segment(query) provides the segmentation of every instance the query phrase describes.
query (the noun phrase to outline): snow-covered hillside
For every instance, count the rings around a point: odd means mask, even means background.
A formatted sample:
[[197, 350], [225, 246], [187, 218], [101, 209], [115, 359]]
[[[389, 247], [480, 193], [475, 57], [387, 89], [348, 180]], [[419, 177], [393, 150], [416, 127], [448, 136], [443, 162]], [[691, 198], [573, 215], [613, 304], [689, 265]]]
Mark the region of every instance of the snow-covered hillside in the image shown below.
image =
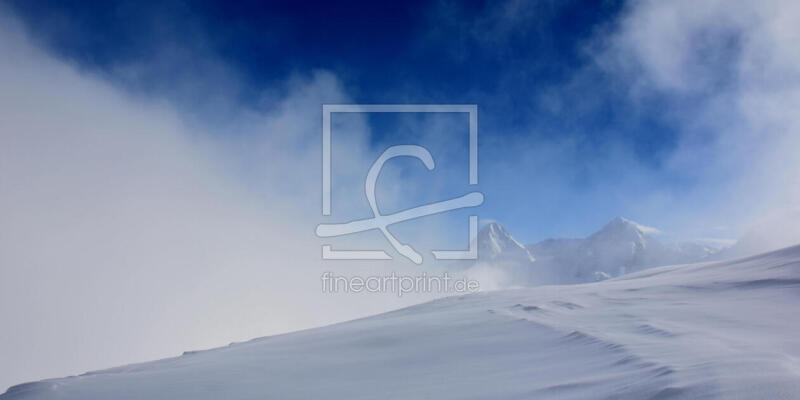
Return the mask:
[[422, 399], [698, 399], [800, 399], [800, 274], [800, 246], [748, 258], [724, 262], [662, 267], [596, 283], [570, 286], [549, 286], [452, 297], [364, 319], [283, 335], [262, 338], [207, 351], [189, 352], [179, 357], [11, 387], [0, 399], [194, 399]]

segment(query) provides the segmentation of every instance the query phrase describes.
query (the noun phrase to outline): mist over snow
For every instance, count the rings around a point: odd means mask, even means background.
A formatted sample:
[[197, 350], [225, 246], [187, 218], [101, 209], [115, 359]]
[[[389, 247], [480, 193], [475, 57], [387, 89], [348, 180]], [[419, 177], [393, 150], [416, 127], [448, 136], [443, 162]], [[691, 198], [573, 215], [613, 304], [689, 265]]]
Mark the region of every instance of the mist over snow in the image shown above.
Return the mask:
[[421, 392], [442, 399], [485, 398], [589, 399], [602, 398], [704, 398], [797, 399], [800, 348], [795, 311], [800, 270], [800, 246], [754, 257], [723, 262], [663, 267], [610, 280], [582, 285], [551, 286], [450, 297], [368, 318], [300, 332], [256, 339], [206, 351], [189, 351], [178, 357], [90, 372], [81, 376], [35, 382], [11, 387], [0, 399], [66, 399], [139, 398], [247, 399], [264, 397], [287, 398], [375, 398], [374, 391], [400, 398], [417, 398]]
[[704, 241], [691, 240], [671, 241], [662, 237], [660, 230], [620, 217], [616, 217], [585, 238], [550, 238], [525, 245], [521, 243], [497, 221], [489, 220], [479, 232], [475, 244], [479, 250], [478, 260], [461, 262], [460, 267], [490, 288], [505, 288], [526, 286], [585, 283], [599, 281], [659, 266], [694, 263], [755, 254], [763, 250], [760, 243], [750, 243], [746, 237], [732, 247], [711, 246]]
[[[174, 393], [200, 399], [198, 377], [218, 389], [211, 397], [247, 397], [268, 389], [319, 397], [325, 388], [358, 398], [335, 377], [354, 376], [370, 384], [391, 373], [426, 385], [395, 387], [409, 399], [432, 393], [440, 397], [581, 398], [593, 395], [731, 398], [734, 394], [797, 397], [798, 356], [795, 318], [800, 217], [800, 3], [791, 0], [739, 1], [542, 1], [378, 3], [358, 8], [213, 2], [153, 5], [125, 2], [92, 10], [81, 6], [5, 0], [0, 6], [0, 390], [19, 383], [102, 370], [85, 376], [17, 386], [2, 398], [102, 398], [131, 387], [130, 397], [172, 398], [160, 385], [180, 381]], [[390, 162], [380, 174], [376, 196], [383, 215], [479, 190], [486, 197], [482, 206], [391, 225], [391, 232], [425, 256], [418, 266], [396, 253], [377, 229], [335, 240], [336, 249], [386, 249], [393, 261], [322, 261], [317, 224], [374, 217], [365, 196], [366, 171], [386, 147], [398, 144], [421, 144], [432, 152], [437, 166], [431, 172], [410, 156]], [[333, 115], [333, 216], [321, 217], [322, 104], [478, 104], [480, 185], [469, 188], [468, 120], [462, 115]], [[323, 293], [320, 278], [325, 271], [347, 276], [450, 273], [479, 280], [483, 294], [435, 300], [447, 293]], [[468, 247], [466, 216], [478, 214], [484, 223], [475, 241], [480, 257], [474, 262], [435, 262], [430, 250]], [[442, 384], [462, 372], [471, 377], [452, 393]], [[133, 364], [255, 339], [251, 342], [140, 365]], [[444, 348], [461, 355], [436, 365], [429, 356]], [[324, 380], [309, 386], [308, 372]]]
[[[208, 348], [255, 337], [312, 327], [368, 315], [425, 300], [438, 294], [331, 296], [320, 292], [320, 273], [333, 269], [357, 276], [379, 275], [411, 267], [385, 263], [321, 263], [320, 242], [313, 234], [319, 213], [319, 101], [348, 102], [336, 78], [322, 71], [290, 81], [288, 94], [266, 112], [244, 111], [230, 129], [237, 132], [228, 139], [209, 135], [196, 120], [184, 120], [168, 102], [128, 95], [117, 88], [49, 56], [27, 40], [19, 23], [7, 14], [2, 16], [0, 44], [0, 221], [0, 359], [0, 386], [178, 354], [189, 348]], [[337, 164], [340, 182], [348, 179], [348, 160], [358, 170], [372, 161], [358, 152], [366, 146], [363, 128], [355, 121], [340, 128], [352, 134], [337, 141], [350, 155]], [[353, 246], [383, 246], [384, 238], [358, 239]], [[426, 234], [436, 235], [436, 225], [428, 223]], [[346, 212], [348, 201], [341, 201], [338, 212]], [[363, 203], [363, 190], [352, 195]], [[360, 174], [351, 180], [363, 184]]]

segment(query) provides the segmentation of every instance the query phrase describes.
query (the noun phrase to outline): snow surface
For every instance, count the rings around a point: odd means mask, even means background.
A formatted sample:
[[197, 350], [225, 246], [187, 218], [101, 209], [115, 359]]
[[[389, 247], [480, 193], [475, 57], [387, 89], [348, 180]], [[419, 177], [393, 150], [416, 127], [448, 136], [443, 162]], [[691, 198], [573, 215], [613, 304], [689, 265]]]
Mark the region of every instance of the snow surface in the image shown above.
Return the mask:
[[179, 357], [99, 371], [78, 376], [13, 386], [0, 399], [382, 399], [698, 399], [800, 399], [800, 245], [753, 257], [723, 262], [661, 267], [596, 283], [567, 286], [549, 286], [452, 297], [364, 319], [294, 333], [263, 338], [206, 351], [189, 352]]

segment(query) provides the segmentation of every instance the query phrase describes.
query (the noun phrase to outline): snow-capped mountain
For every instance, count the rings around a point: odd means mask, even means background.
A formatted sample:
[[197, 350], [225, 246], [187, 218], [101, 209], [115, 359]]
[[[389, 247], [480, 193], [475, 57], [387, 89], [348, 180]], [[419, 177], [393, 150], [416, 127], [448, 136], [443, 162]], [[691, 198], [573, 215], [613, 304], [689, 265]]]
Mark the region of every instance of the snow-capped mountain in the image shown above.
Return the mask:
[[555, 275], [558, 279], [557, 283], [577, 283], [603, 279], [657, 266], [697, 262], [713, 253], [714, 249], [704, 245], [690, 242], [673, 244], [665, 244], [655, 237], [660, 233], [657, 229], [645, 226], [618, 216], [598, 231], [585, 239], [550, 239], [526, 247], [538, 260], [537, 270], [560, 271]]
[[[535, 275], [535, 259], [522, 243], [516, 240], [497, 222], [490, 222], [480, 230], [476, 239], [479, 259], [474, 263], [466, 265], [474, 275], [480, 276], [484, 282], [492, 281], [491, 286], [499, 287], [522, 286], [545, 283]], [[461, 267], [466, 266], [462, 262]], [[494, 277], [489, 278], [487, 274]]]
[[624, 218], [618, 217], [606, 224], [603, 228], [586, 238], [580, 239], [549, 239], [526, 246], [520, 245], [500, 224], [493, 222], [484, 227], [477, 237], [480, 262], [493, 264], [499, 268], [515, 270], [518, 277], [521, 270], [528, 271], [528, 283], [539, 284], [562, 284], [592, 282], [656, 266], [697, 262], [703, 260], [717, 250], [706, 245], [694, 242], [672, 243], [664, 243], [656, 237], [660, 232], [655, 229]]
[[526, 247], [516, 240], [497, 222], [490, 222], [479, 231], [477, 239], [479, 257], [485, 261], [500, 261], [509, 260], [531, 262], [535, 260]]
[[[451, 297], [368, 318], [293, 333], [262, 338], [206, 351], [187, 352], [179, 357], [14, 386], [0, 396], [0, 400], [47, 399], [75, 400], [110, 399], [150, 400], [259, 399], [420, 399], [731, 399], [800, 399], [800, 319], [796, 318], [800, 283], [800, 246], [754, 257], [722, 262], [662, 267], [601, 282], [569, 286], [552, 286]], [[637, 232], [619, 233], [616, 228], [609, 230], [634, 240]]]

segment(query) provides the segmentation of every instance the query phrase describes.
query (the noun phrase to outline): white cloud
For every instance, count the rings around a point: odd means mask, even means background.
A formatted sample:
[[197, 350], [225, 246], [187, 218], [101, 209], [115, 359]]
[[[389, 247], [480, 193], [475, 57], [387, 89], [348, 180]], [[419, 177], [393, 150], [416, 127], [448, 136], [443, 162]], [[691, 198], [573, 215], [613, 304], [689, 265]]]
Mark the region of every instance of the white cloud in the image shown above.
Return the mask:
[[800, 105], [800, 49], [796, 44], [800, 38], [800, 5], [793, 1], [773, 0], [759, 2], [737, 1], [713, 1], [699, 2], [681, 0], [677, 1], [644, 1], [631, 3], [616, 32], [605, 41], [605, 50], [596, 57], [601, 66], [624, 81], [631, 82], [631, 95], [635, 98], [654, 94], [668, 97], [675, 110], [665, 109], [664, 113], [674, 113], [681, 131], [681, 143], [667, 165], [675, 171], [690, 171], [692, 176], [705, 184], [696, 186], [696, 206], [715, 205], [686, 218], [687, 222], [698, 224], [733, 224], [741, 231], [743, 223], [754, 221], [758, 216], [778, 209], [791, 208], [800, 203], [800, 164], [796, 161], [800, 147], [800, 122], [796, 111]]
[[[408, 295], [399, 300], [396, 295], [342, 296], [322, 294], [319, 277], [323, 270], [338, 269], [343, 274], [377, 275], [391, 266], [371, 263], [322, 263], [314, 230], [319, 212], [319, 146], [321, 101], [346, 102], [348, 98], [335, 77], [323, 71], [288, 81], [286, 94], [268, 112], [244, 111], [230, 119], [226, 134], [202, 132], [209, 127], [182, 119], [170, 103], [129, 96], [116, 88], [51, 57], [28, 42], [14, 19], [3, 15], [0, 31], [0, 186], [0, 352], [0, 388], [24, 381], [78, 373], [119, 364], [177, 355], [186, 350], [224, 345], [233, 341], [326, 324], [376, 313], [431, 297]], [[365, 127], [356, 120], [350, 122], [338, 143], [347, 149], [348, 158], [339, 160], [337, 173], [346, 180], [357, 180], [368, 161]]]

